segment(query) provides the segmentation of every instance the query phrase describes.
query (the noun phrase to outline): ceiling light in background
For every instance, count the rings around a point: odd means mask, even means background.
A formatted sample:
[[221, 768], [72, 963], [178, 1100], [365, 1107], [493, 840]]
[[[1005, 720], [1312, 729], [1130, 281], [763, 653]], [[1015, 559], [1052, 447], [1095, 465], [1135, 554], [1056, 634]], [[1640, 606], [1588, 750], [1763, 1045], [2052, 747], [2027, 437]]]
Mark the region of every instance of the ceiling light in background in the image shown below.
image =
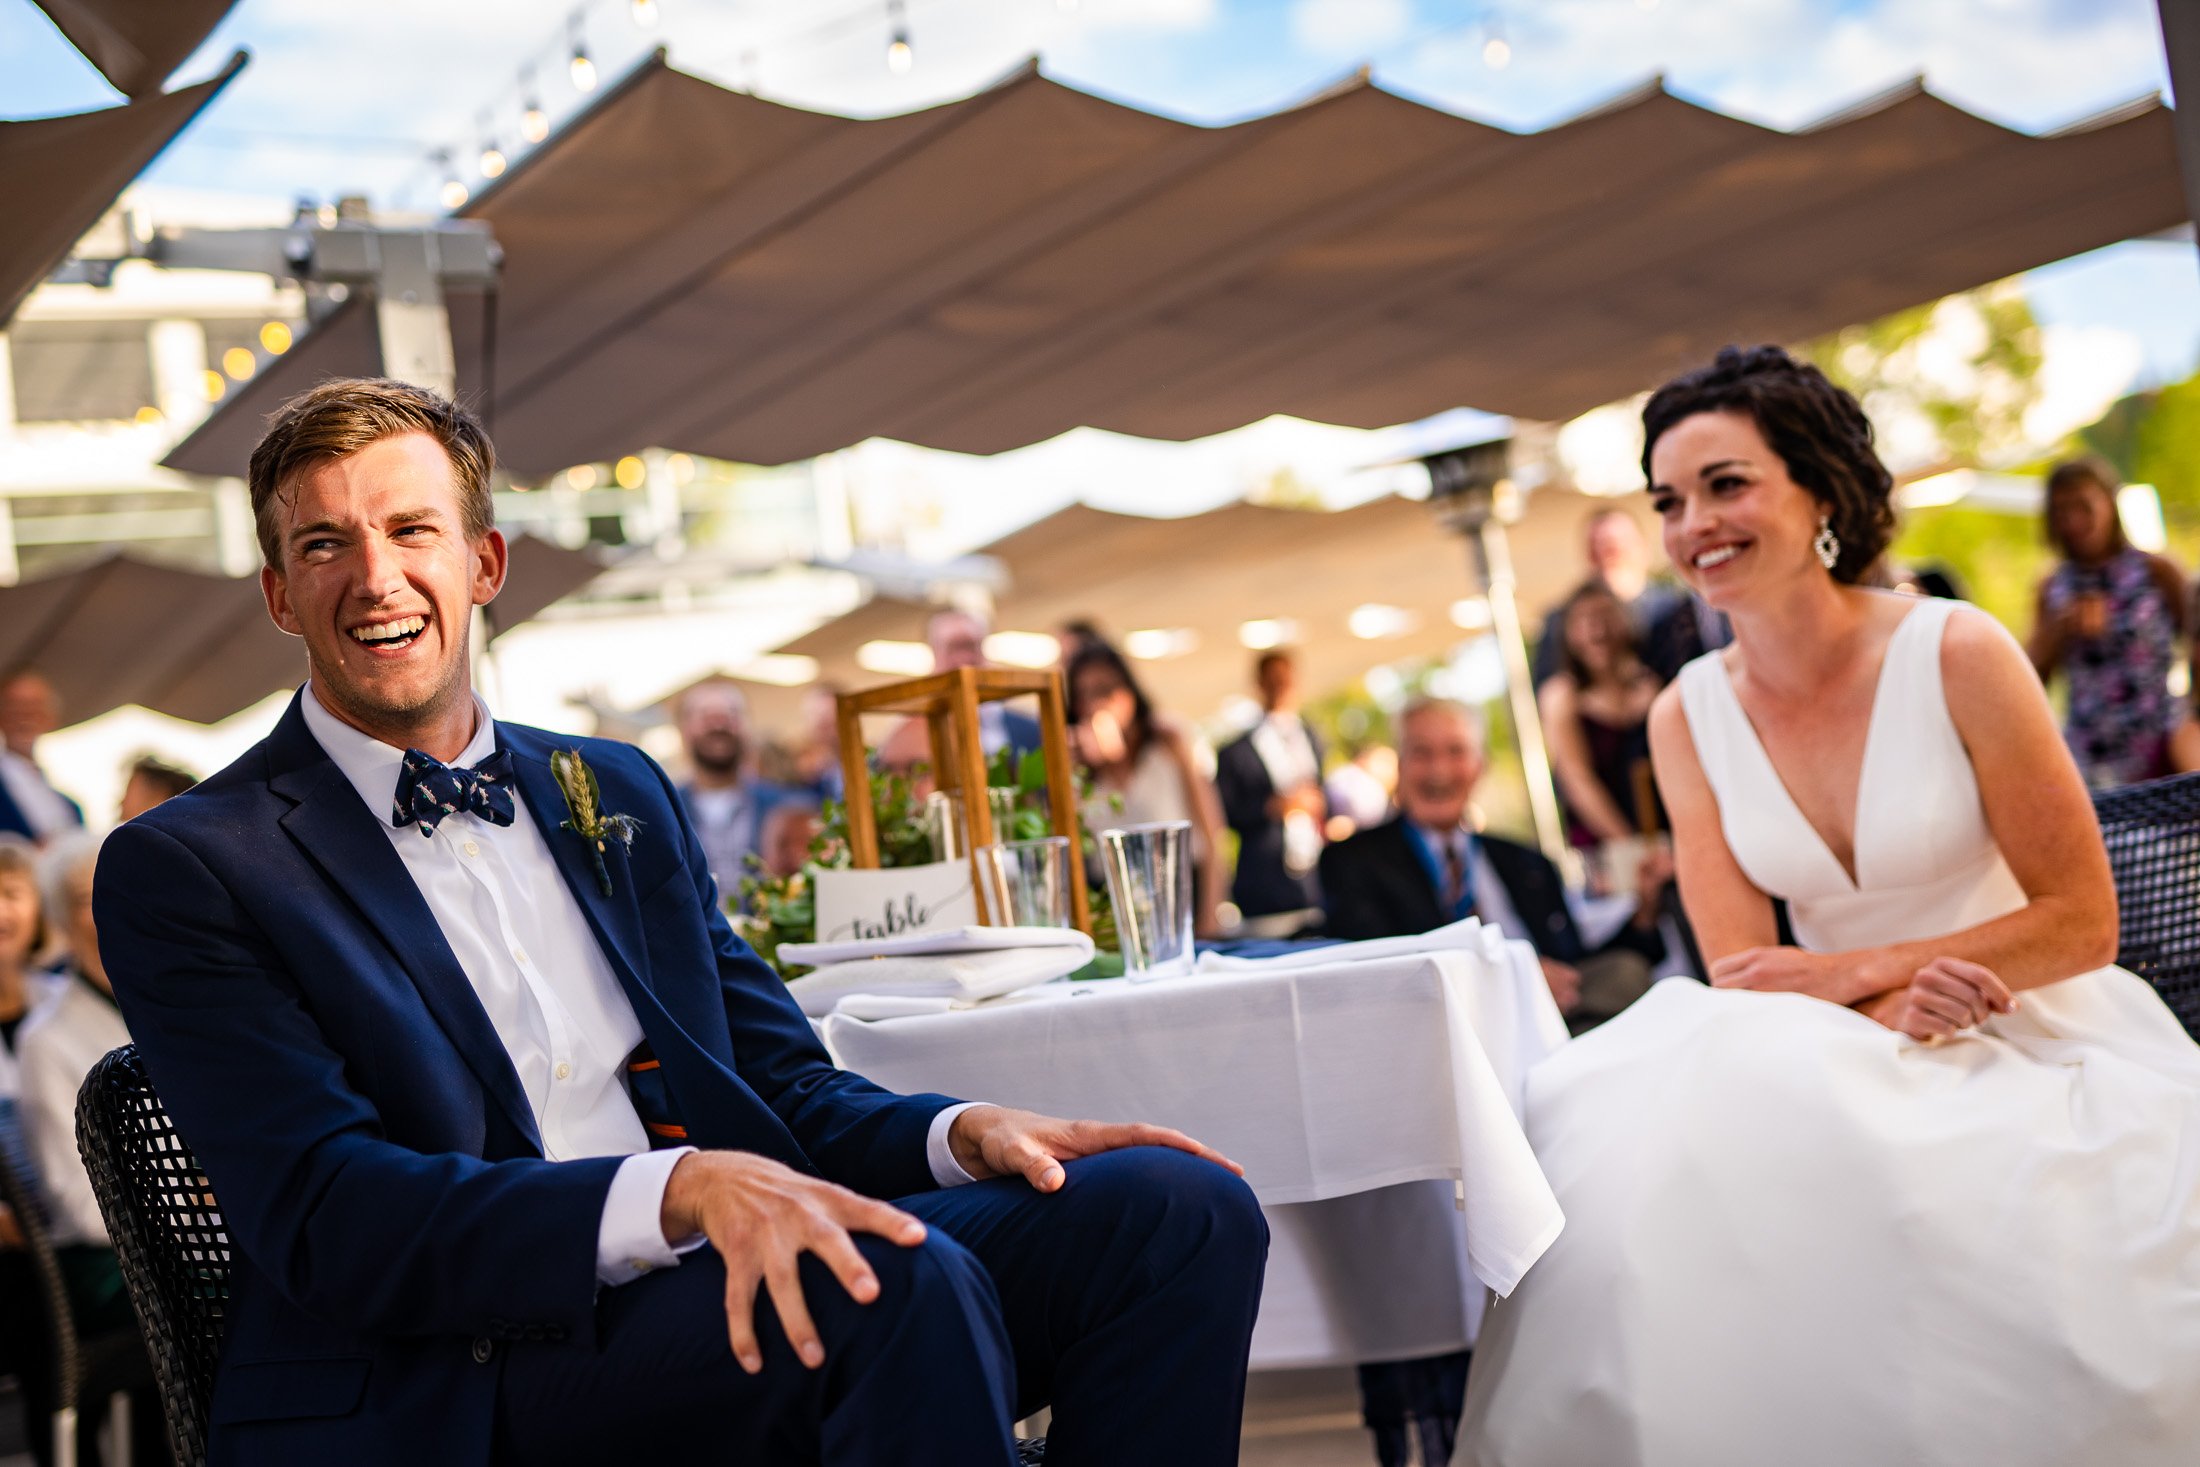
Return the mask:
[[1131, 631], [1124, 638], [1124, 651], [1133, 659], [1144, 661], [1158, 661], [1187, 655], [1198, 648], [1200, 638], [1192, 628], [1150, 628]]
[[632, 0], [631, 13], [634, 24], [641, 29], [653, 29], [659, 22], [659, 7], [655, 0]]
[[1380, 603], [1366, 603], [1354, 608], [1348, 615], [1347, 628], [1354, 637], [1363, 640], [1378, 640], [1393, 639], [1410, 634], [1420, 626], [1420, 616], [1406, 608]]
[[492, 138], [484, 146], [479, 158], [479, 170], [485, 178], [494, 179], [506, 171], [508, 160]]
[[856, 650], [855, 659], [861, 669], [890, 676], [914, 677], [926, 675], [933, 670], [933, 659], [929, 646], [921, 642], [874, 640], [863, 644]]
[[1466, 631], [1475, 632], [1486, 631], [1492, 624], [1492, 614], [1486, 598], [1476, 596], [1455, 601], [1450, 608], [1450, 619], [1454, 626]]
[[983, 644], [984, 655], [991, 661], [1009, 666], [1038, 670], [1054, 668], [1060, 660], [1060, 645], [1052, 634], [1030, 631], [1004, 630], [987, 635]]
[[1249, 620], [1240, 625], [1238, 636], [1240, 643], [1249, 650], [1264, 651], [1290, 645], [1299, 639], [1299, 628], [1296, 622], [1287, 618]]
[[886, 63], [889, 70], [897, 75], [906, 74], [913, 68], [913, 51], [909, 37], [903, 0], [889, 0], [888, 11], [890, 26], [890, 39], [886, 53]]
[[201, 381], [202, 394], [207, 402], [218, 402], [227, 392], [227, 382], [221, 372], [209, 369], [202, 372]]
[[598, 83], [596, 69], [587, 52], [580, 13], [576, 12], [570, 23], [571, 51], [569, 74], [574, 88], [584, 94], [593, 91]]
[[256, 371], [256, 358], [250, 349], [242, 346], [227, 349], [222, 356], [222, 369], [230, 378], [240, 381], [248, 380]]
[[751, 681], [786, 687], [800, 687], [816, 682], [820, 673], [820, 665], [815, 658], [798, 654], [770, 653], [752, 658], [738, 669], [738, 676]]
[[565, 471], [566, 483], [573, 489], [580, 491], [593, 490], [599, 481], [599, 474], [595, 465], [585, 464], [571, 467]]
[[630, 490], [641, 487], [647, 480], [647, 466], [639, 456], [628, 455], [619, 459], [614, 466], [613, 473], [614, 480], [621, 488]]
[[262, 347], [272, 355], [281, 355], [289, 349], [293, 342], [293, 332], [286, 323], [279, 321], [269, 321], [260, 328], [258, 338]]

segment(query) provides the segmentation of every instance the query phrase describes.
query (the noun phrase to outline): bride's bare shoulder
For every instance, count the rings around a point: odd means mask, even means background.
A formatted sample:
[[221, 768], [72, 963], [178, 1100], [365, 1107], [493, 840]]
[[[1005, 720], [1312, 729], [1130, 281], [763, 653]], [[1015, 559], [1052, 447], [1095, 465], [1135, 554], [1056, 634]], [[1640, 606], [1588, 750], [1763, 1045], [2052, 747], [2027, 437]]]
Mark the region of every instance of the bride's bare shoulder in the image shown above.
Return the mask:
[[1690, 767], [1696, 766], [1697, 758], [1683, 703], [1680, 683], [1677, 679], [1661, 690], [1653, 701], [1648, 719], [1648, 733], [1653, 761], [1661, 779], [1682, 760]]

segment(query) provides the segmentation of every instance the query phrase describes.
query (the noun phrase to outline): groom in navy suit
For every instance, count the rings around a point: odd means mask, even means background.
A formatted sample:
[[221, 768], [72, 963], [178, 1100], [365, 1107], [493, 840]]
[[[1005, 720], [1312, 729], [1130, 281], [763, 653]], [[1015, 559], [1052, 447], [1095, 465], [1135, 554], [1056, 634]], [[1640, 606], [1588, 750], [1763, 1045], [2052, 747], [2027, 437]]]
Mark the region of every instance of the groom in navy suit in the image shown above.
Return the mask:
[[637, 750], [493, 722], [469, 686], [468, 620], [502, 585], [507, 552], [491, 521], [491, 447], [475, 420], [437, 395], [390, 381], [334, 381], [284, 405], [252, 458], [251, 483], [271, 615], [305, 643], [311, 678], [270, 737], [221, 774], [116, 831], [101, 854], [94, 905], [106, 967], [155, 1083], [202, 1161], [237, 1248], [208, 1456], [220, 1464], [708, 1461], [1010, 1465], [1012, 1419], [1051, 1401], [1055, 1465], [1233, 1462], [1267, 1230], [1235, 1167], [1187, 1138], [1155, 1127], [1065, 1121], [933, 1095], [897, 1096], [833, 1067], [779, 981], [728, 929], [695, 834], [663, 772]]

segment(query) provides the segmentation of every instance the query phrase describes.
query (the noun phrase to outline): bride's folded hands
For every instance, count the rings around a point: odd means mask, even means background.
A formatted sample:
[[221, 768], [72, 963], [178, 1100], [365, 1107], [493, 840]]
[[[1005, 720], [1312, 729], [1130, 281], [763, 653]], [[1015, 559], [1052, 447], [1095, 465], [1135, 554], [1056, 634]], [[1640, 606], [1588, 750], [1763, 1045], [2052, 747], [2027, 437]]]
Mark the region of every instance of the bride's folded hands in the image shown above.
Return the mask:
[[1993, 1014], [2013, 1012], [2017, 1005], [2016, 997], [1996, 973], [1980, 964], [1942, 956], [1920, 968], [1910, 982], [1855, 1005], [1860, 1012], [1889, 1028], [1927, 1044], [1977, 1026]]

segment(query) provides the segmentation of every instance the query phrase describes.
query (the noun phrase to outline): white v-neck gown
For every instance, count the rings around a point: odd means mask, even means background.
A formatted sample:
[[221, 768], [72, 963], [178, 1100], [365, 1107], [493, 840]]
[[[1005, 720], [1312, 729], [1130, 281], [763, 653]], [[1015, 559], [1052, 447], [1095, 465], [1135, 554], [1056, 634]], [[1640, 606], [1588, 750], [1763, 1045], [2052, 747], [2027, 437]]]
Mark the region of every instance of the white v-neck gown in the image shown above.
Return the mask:
[[[2022, 994], [2017, 1012], [1938, 1048], [1916, 1044], [1851, 1011], [1805, 996], [1712, 990], [1668, 979], [1616, 1020], [1563, 1048], [1529, 1076], [1527, 1132], [1565, 1210], [1565, 1232], [1510, 1297], [1490, 1309], [1473, 1364], [1457, 1462], [1504, 1467], [2068, 1467], [2189, 1467], [2200, 1460], [2200, 1051], [2141, 978], [2109, 967]], [[1940, 672], [1941, 631], [1955, 604], [1922, 600], [1899, 624], [1886, 653], [1863, 761], [1853, 882], [1786, 793], [1714, 653], [1682, 672], [1683, 707], [1733, 854], [1760, 889], [1786, 897], [1802, 945], [1832, 951], [1947, 934], [2017, 909], [2024, 898], [1984, 819], [1972, 767], [1946, 707]]]

